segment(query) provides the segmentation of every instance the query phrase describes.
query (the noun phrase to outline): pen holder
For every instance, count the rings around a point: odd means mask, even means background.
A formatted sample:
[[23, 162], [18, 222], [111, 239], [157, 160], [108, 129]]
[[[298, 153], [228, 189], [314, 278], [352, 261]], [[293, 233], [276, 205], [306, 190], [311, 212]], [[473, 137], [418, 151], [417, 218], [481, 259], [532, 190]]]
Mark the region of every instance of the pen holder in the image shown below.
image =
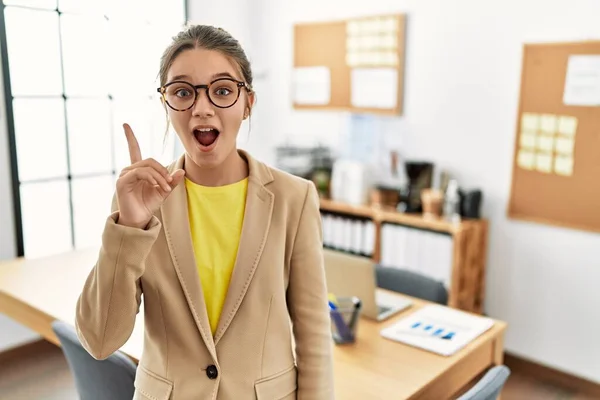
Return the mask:
[[332, 337], [336, 344], [343, 344], [355, 342], [355, 337], [361, 309], [361, 301], [356, 297], [343, 297], [337, 299], [337, 304], [335, 309], [330, 309], [330, 313]]

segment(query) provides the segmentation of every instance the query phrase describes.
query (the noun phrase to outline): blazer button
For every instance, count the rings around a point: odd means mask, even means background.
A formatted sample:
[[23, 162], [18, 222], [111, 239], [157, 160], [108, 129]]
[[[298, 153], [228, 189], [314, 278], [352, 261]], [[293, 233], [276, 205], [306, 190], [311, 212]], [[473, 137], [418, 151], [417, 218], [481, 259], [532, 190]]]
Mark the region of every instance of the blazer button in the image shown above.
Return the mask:
[[206, 370], [206, 374], [209, 379], [216, 379], [218, 376], [218, 371], [215, 365], [209, 365]]

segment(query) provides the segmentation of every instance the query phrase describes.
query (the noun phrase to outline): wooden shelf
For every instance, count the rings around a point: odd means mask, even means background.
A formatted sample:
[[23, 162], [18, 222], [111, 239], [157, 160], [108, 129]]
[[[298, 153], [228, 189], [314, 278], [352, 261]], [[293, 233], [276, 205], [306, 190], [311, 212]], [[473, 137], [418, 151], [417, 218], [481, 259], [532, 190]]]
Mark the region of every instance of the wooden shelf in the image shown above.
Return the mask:
[[398, 212], [392, 208], [378, 208], [370, 206], [356, 206], [334, 201], [329, 199], [320, 199], [321, 210], [324, 211], [350, 215], [372, 219], [375, 223], [383, 223], [387, 222], [410, 226], [412, 227], [454, 234], [458, 233], [466, 228], [474, 222], [471, 220], [466, 220], [456, 224], [441, 218], [427, 218], [420, 214], [411, 214]]
[[453, 259], [451, 267], [451, 286], [449, 292], [449, 306], [477, 313], [482, 313], [485, 288], [485, 264], [487, 253], [487, 241], [488, 221], [484, 219], [468, 219], [455, 224], [440, 218], [427, 218], [417, 214], [409, 214], [396, 211], [392, 208], [379, 208], [365, 205], [357, 206], [321, 198], [320, 203], [320, 211], [346, 215], [350, 217], [371, 219], [375, 225], [375, 246], [373, 256], [374, 262], [381, 262], [381, 228], [384, 223], [391, 223], [449, 234], [453, 237]]

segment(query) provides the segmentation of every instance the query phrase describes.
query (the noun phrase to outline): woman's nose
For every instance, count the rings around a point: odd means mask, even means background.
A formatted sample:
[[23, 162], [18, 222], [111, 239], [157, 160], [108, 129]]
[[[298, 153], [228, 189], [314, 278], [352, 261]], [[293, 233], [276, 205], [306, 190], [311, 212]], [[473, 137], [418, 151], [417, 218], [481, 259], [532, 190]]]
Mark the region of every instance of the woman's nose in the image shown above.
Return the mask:
[[210, 101], [205, 91], [201, 90], [198, 94], [196, 101], [193, 107], [193, 116], [202, 117], [206, 118], [214, 115], [215, 113], [213, 104]]

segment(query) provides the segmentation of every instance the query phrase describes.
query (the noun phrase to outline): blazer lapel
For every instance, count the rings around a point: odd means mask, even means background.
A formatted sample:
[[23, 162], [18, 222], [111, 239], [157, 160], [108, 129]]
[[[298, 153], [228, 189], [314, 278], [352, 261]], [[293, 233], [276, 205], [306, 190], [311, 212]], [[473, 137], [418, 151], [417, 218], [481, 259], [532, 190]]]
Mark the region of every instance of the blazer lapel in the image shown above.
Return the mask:
[[[172, 261], [189, 307], [201, 335], [211, 355], [216, 359], [216, 352], [200, 281], [197, 270], [190, 230], [188, 211], [187, 194], [184, 182], [181, 182], [173, 191], [161, 207], [162, 221], [165, 234]], [[174, 163], [174, 168], [183, 168], [184, 155]]]
[[229, 287], [217, 328], [214, 340], [216, 346], [230, 324], [240, 306], [249, 286], [259, 262], [269, 232], [274, 202], [274, 194], [263, 185], [273, 180], [271, 173], [266, 166], [250, 157], [246, 152], [239, 150], [240, 154], [247, 160], [250, 172], [244, 218], [238, 251]]

